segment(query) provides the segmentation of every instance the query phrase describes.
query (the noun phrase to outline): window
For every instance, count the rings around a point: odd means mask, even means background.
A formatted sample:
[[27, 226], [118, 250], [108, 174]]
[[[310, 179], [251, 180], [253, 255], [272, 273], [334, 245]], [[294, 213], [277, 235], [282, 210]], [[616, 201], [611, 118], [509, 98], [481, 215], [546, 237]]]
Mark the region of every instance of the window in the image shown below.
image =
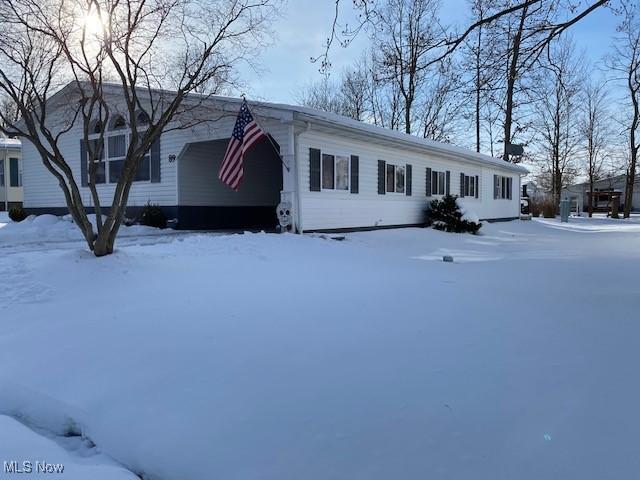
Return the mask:
[[87, 153], [87, 157], [91, 162], [92, 155], [98, 158], [96, 162], [95, 181], [96, 184], [102, 184], [106, 183], [106, 168], [104, 158], [104, 148], [101, 149], [99, 153], [99, 157], [97, 157], [98, 153], [98, 139], [90, 140], [89, 141], [90, 148]]
[[387, 164], [386, 167], [386, 191], [389, 192], [395, 192], [395, 165], [391, 164]]
[[21, 163], [18, 158], [9, 158], [10, 176], [10, 187], [22, 187], [22, 172]]
[[397, 165], [386, 163], [386, 193], [405, 193], [406, 185], [406, 165]]
[[5, 163], [4, 159], [0, 159], [0, 187], [4, 188], [6, 186], [5, 171]]
[[111, 127], [110, 130], [121, 130], [126, 128], [126, 122], [123, 116], [119, 115], [118, 115], [113, 118], [113, 119], [111, 123]]
[[503, 176], [494, 175], [494, 199], [512, 199], [512, 178]]
[[[113, 183], [117, 183], [122, 172], [130, 140], [130, 136], [126, 129], [126, 122], [122, 116], [116, 116], [110, 124], [110, 129], [104, 136], [104, 147], [100, 153], [100, 156], [97, 164], [95, 178], [96, 184]], [[151, 162], [150, 153], [148, 150], [140, 163], [140, 165], [134, 177], [134, 181], [150, 181], [151, 177]], [[89, 140], [90, 148], [95, 154], [98, 144], [99, 138], [94, 138], [99, 136], [101, 128], [101, 124], [96, 121], [92, 131], [98, 134]], [[143, 122], [148, 123], [146, 114], [141, 114]], [[91, 154], [88, 150], [86, 158], [91, 159]]]
[[322, 154], [322, 171], [321, 175], [322, 181], [322, 190], [340, 190], [344, 191], [349, 190], [350, 178], [350, 157], [340, 155]]
[[334, 189], [335, 175], [335, 158], [333, 155], [323, 154], [322, 157], [322, 189]]
[[405, 166], [397, 166], [396, 169], [396, 192], [399, 193], [405, 193]]
[[107, 137], [109, 168], [109, 183], [116, 183], [121, 175], [126, 153], [126, 135], [122, 134], [123, 135], [118, 135]]
[[476, 187], [476, 180], [475, 176], [471, 176], [463, 175], [463, 184], [461, 187], [462, 192], [464, 197], [475, 197], [477, 185]]
[[445, 172], [441, 172], [433, 170], [432, 173], [432, 195], [445, 195], [446, 189], [446, 176]]

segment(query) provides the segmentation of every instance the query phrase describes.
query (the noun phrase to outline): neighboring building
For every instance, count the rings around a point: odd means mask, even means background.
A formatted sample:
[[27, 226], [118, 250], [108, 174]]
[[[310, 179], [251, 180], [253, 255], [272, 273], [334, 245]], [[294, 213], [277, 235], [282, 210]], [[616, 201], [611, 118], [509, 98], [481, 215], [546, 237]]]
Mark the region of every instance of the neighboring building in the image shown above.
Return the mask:
[[534, 198], [544, 196], [544, 192], [540, 189], [535, 181], [531, 180], [522, 180], [522, 189], [521, 196], [524, 198]]
[[[594, 183], [594, 194], [593, 207], [595, 212], [599, 211], [604, 212], [609, 211], [612, 193], [619, 193], [620, 201], [620, 210], [624, 209], [624, 196], [626, 185], [626, 175], [618, 175], [599, 180]], [[572, 201], [573, 210], [579, 213], [588, 211], [588, 203], [589, 183], [585, 182], [567, 187], [562, 192], [562, 197]], [[640, 211], [640, 178], [637, 177], [634, 186], [634, 190], [632, 208], [634, 212]]]
[[[178, 218], [180, 228], [232, 228], [267, 227], [276, 225], [276, 206], [282, 201], [289, 203], [295, 231], [313, 231], [415, 225], [421, 224], [428, 201], [448, 193], [463, 196], [462, 203], [482, 219], [496, 220], [518, 218], [520, 202], [520, 176], [528, 172], [524, 168], [462, 148], [427, 140], [363, 123], [342, 116], [302, 107], [262, 102], [249, 102], [250, 108], [272, 140], [258, 144], [245, 160], [245, 179], [238, 192], [232, 191], [216, 177], [242, 100], [222, 97], [201, 98], [193, 96], [187, 101], [199, 103], [189, 115], [202, 115], [202, 123], [187, 129], [167, 129], [143, 163], [129, 198], [129, 216], [148, 202], [159, 204], [171, 218]], [[64, 198], [56, 180], [43, 166], [33, 146], [25, 141], [24, 150], [25, 209], [34, 213], [66, 213]], [[105, 158], [100, 170], [98, 189], [103, 207], [110, 204], [128, 138], [125, 118], [112, 116], [112, 122], [106, 126]], [[77, 178], [82, 180], [82, 194], [86, 205], [91, 205], [86, 172], [86, 152], [82, 145], [82, 125], [77, 125], [64, 135], [60, 145]], [[61, 111], [67, 106], [77, 104], [73, 87], [68, 86], [52, 98], [49, 111]], [[115, 113], [121, 101], [121, 86], [105, 86], [107, 98]], [[274, 146], [282, 154], [282, 163]], [[100, 124], [91, 128], [99, 132]]]
[[22, 153], [20, 140], [0, 137], [0, 210], [4, 211], [14, 206], [22, 205], [23, 199], [22, 176]]

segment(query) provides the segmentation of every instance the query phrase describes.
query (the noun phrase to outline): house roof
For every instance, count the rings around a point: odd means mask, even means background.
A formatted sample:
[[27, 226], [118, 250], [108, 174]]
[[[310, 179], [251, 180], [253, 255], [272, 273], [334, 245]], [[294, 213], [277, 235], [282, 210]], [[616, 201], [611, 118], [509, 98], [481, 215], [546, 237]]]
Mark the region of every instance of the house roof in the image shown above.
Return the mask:
[[[478, 153], [466, 148], [427, 139], [359, 121], [337, 114], [307, 107], [280, 103], [247, 100], [250, 107], [262, 109], [257, 115], [264, 116], [269, 116], [265, 109], [269, 109], [290, 113], [294, 119], [312, 123], [319, 123], [334, 127], [340, 127], [363, 135], [374, 136], [398, 144], [415, 148], [429, 152], [462, 159], [471, 162], [499, 168], [523, 175], [528, 173], [527, 169], [521, 166], [507, 162], [501, 159]], [[205, 101], [215, 106], [221, 104], [239, 104], [244, 100], [240, 98], [219, 96], [206, 96]], [[114, 83], [104, 84], [104, 90], [112, 94], [120, 94], [122, 90], [122, 85]], [[76, 82], [71, 82], [53, 96], [50, 100], [61, 97], [63, 91], [73, 90]], [[152, 90], [156, 93], [170, 95], [176, 92], [166, 90]], [[202, 98], [201, 94], [189, 94], [187, 99], [195, 99]], [[149, 90], [140, 88], [140, 95], [147, 95]]]
[[[295, 118], [299, 120], [326, 124], [335, 127], [347, 128], [360, 133], [384, 138], [392, 142], [413, 146], [426, 151], [459, 158], [475, 163], [479, 163], [516, 172], [523, 175], [529, 173], [527, 169], [521, 166], [507, 162], [501, 159], [478, 153], [469, 149], [416, 136], [370, 124], [337, 114], [307, 107], [287, 104], [258, 101], [248, 101], [249, 106], [254, 108], [279, 110], [292, 112]], [[230, 97], [215, 96], [210, 98], [215, 102], [241, 103], [243, 99]]]
[[4, 137], [0, 137], [0, 149], [21, 149], [21, 140], [19, 139], [8, 138]]

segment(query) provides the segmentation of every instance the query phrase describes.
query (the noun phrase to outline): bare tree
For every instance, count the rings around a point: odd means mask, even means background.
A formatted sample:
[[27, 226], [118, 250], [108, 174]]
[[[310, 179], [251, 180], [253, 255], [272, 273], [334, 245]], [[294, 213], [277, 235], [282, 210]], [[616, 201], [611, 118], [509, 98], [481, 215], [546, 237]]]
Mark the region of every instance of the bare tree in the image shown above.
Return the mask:
[[436, 71], [431, 71], [429, 80], [424, 81], [420, 92], [419, 103], [416, 109], [418, 115], [423, 137], [442, 142], [451, 142], [459, 127], [461, 105], [463, 104], [461, 81], [459, 77], [459, 70], [450, 58], [444, 60]]
[[619, 11], [621, 19], [617, 29], [618, 34], [614, 44], [613, 54], [607, 60], [607, 64], [610, 69], [625, 86], [628, 96], [629, 118], [625, 129], [627, 133], [629, 151], [626, 172], [626, 179], [624, 203], [624, 218], [629, 218], [632, 207], [637, 165], [638, 150], [640, 149], [640, 140], [637, 135], [640, 123], [640, 8], [635, 2], [628, 0], [622, 0]]
[[556, 204], [560, 202], [561, 190], [571, 183], [577, 172], [574, 156], [579, 145], [578, 124], [578, 110], [580, 90], [584, 72], [582, 66], [585, 60], [580, 56], [576, 56], [573, 42], [568, 39], [563, 39], [550, 47], [541, 72], [536, 81], [538, 88], [538, 98], [536, 102], [536, 129], [541, 137], [545, 164], [542, 170], [550, 176], [550, 191]]
[[9, 98], [3, 96], [0, 100], [0, 129], [9, 127], [15, 123], [18, 119], [18, 112], [15, 103]]
[[318, 81], [310, 84], [296, 95], [296, 101], [302, 105], [324, 111], [340, 114], [344, 114], [344, 108], [340, 92], [340, 87], [338, 83], [334, 82], [328, 76], [324, 76]]
[[387, 0], [386, 5], [381, 14], [375, 37], [380, 50], [379, 62], [377, 70], [380, 79], [396, 86], [402, 97], [404, 116], [404, 129], [406, 133], [413, 133], [412, 125], [416, 117], [414, 106], [420, 95], [420, 89], [429, 73], [427, 66], [432, 64], [428, 55], [445, 33], [439, 26], [438, 10], [440, 3], [436, 0]]
[[[191, 126], [201, 120], [192, 117], [207, 96], [232, 79], [235, 65], [254, 56], [257, 46], [267, 40], [268, 25], [279, 0], [48, 0], [4, 0], [0, 5], [0, 92], [15, 103], [21, 122], [14, 123], [0, 113], [6, 134], [19, 135], [34, 145], [48, 171], [58, 180], [70, 213], [96, 257], [112, 253], [116, 237], [123, 219], [132, 183], [145, 155], [164, 131]], [[104, 127], [116, 117], [122, 117], [130, 130], [130, 139], [106, 220], [102, 221], [102, 205], [96, 186], [104, 145]], [[62, 137], [76, 127], [81, 127], [88, 158], [88, 185], [96, 215], [96, 231], [89, 219], [79, 186], [61, 146]], [[66, 113], [62, 116], [53, 111], [49, 101], [55, 98], [53, 94], [68, 82], [72, 82], [68, 98], [56, 98]], [[116, 82], [121, 97], [119, 105], [112, 104], [106, 93], [110, 82]], [[99, 132], [97, 138], [89, 137], [92, 132]]]
[[[540, 25], [539, 30], [542, 35], [532, 52], [532, 56], [540, 54], [546, 47], [550, 43], [571, 27], [593, 12], [610, 4], [612, 0], [504, 0], [490, 13], [470, 23], [460, 31], [452, 30], [433, 47], [434, 53], [429, 63], [436, 64], [454, 52], [467, 41], [468, 37], [481, 26], [488, 25], [506, 16], [519, 12], [524, 9], [553, 8], [556, 12], [556, 20]], [[331, 67], [329, 52], [336, 41], [343, 47], [349, 46], [362, 30], [379, 28], [380, 22], [384, 19], [388, 2], [384, 0], [353, 0], [349, 2], [342, 0], [334, 0], [334, 15], [329, 35], [325, 42], [323, 52], [311, 60], [315, 63], [319, 63], [321, 72], [327, 72]], [[352, 3], [354, 9], [359, 13], [357, 22], [353, 25], [348, 25], [341, 26], [339, 22], [341, 4]]]
[[590, 79], [583, 85], [581, 113], [579, 128], [580, 138], [583, 143], [586, 158], [584, 168], [589, 185], [588, 206], [589, 217], [593, 216], [593, 205], [594, 183], [602, 177], [604, 169], [605, 152], [609, 143], [610, 133], [609, 125], [610, 121], [607, 105], [608, 98], [604, 83]]
[[[498, 47], [495, 42], [497, 35], [491, 35], [490, 31], [495, 25], [481, 23], [469, 37], [465, 43], [463, 50], [463, 68], [460, 76], [470, 75], [470, 79], [466, 82], [467, 87], [463, 89], [463, 94], [468, 97], [467, 110], [471, 112], [469, 116], [472, 120], [475, 132], [475, 148], [477, 152], [481, 152], [483, 125], [486, 115], [484, 111], [490, 100], [492, 92], [501, 73], [497, 67]], [[496, 5], [497, 0], [470, 0], [469, 5], [471, 12], [471, 23], [481, 22]]]

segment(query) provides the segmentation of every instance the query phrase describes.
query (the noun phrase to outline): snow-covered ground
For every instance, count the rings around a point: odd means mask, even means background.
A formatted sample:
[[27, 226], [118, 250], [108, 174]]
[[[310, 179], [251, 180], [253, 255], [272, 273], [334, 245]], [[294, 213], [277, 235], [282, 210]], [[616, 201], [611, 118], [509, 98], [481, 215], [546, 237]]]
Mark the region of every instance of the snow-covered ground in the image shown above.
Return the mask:
[[[77, 241], [56, 242], [48, 227], [42, 245], [21, 241], [12, 223], [0, 229], [0, 413], [0, 459], [32, 460], [86, 465], [87, 457], [104, 468], [123, 466], [146, 479], [449, 479], [632, 479], [640, 472], [640, 380], [640, 324], [639, 320], [640, 222], [596, 219], [485, 224], [482, 236], [448, 234], [427, 229], [407, 229], [348, 234], [343, 242], [312, 236], [253, 234], [217, 236], [201, 234], [123, 238], [115, 255], [97, 260]], [[97, 446], [81, 455], [74, 446], [80, 435]], [[454, 264], [441, 262], [444, 253], [455, 256]]]

